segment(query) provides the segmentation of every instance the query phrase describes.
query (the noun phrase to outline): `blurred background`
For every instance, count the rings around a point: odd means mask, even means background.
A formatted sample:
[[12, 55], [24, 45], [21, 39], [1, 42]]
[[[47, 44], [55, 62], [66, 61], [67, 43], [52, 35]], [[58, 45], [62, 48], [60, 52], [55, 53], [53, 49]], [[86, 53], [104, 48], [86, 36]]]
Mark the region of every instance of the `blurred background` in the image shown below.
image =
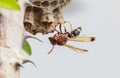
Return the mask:
[[44, 37], [41, 33], [36, 35], [45, 42], [41, 43], [39, 41], [32, 39], [28, 39], [29, 42], [32, 47], [32, 52], [33, 50], [32, 56], [29, 56], [23, 52], [22, 51], [23, 56], [30, 59], [36, 63], [37, 67], [37, 68], [30, 64], [29, 63], [24, 65], [24, 68], [21, 68], [21, 78], [120, 78], [120, 34], [119, 36], [120, 30], [120, 0], [72, 0], [70, 4], [66, 7], [63, 10], [64, 19], [69, 21], [73, 24], [73, 29], [80, 26], [82, 27], [82, 31], [81, 35], [95, 36], [96, 38], [95, 42], [90, 43], [70, 42], [69, 43], [69, 44], [82, 48], [86, 49], [89, 51], [87, 53], [83, 53], [75, 52], [72, 50], [63, 46], [55, 46], [54, 50], [53, 51], [50, 55], [47, 55], [48, 51], [51, 49], [52, 45], [48, 42], [48, 37], [54, 35], [52, 34], [44, 35]]

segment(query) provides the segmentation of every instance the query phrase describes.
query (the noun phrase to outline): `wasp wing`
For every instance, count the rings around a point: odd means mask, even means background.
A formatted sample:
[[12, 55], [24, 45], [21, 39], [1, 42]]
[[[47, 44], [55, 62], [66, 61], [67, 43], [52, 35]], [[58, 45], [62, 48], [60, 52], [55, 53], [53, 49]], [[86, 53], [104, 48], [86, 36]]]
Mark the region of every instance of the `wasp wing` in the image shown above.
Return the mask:
[[65, 44], [63, 45], [75, 51], [78, 51], [82, 53], [85, 52], [89, 51], [88, 50], [82, 49], [68, 44]]
[[78, 37], [68, 38], [68, 41], [72, 41], [83, 42], [91, 42], [95, 40], [95, 37], [88, 37], [80, 36]]

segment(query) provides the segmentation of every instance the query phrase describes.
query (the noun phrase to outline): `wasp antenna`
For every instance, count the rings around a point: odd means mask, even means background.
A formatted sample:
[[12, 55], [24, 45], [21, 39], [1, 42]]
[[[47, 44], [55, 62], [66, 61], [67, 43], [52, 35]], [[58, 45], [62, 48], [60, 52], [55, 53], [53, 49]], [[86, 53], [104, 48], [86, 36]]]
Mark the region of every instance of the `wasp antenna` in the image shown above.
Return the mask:
[[29, 38], [33, 38], [41, 42], [44, 42], [38, 38], [34, 35], [33, 35], [30, 33], [26, 31], [25, 30], [24, 39], [25, 40]]
[[49, 54], [53, 51], [54, 47], [54, 44], [53, 46], [49, 52], [47, 53]]

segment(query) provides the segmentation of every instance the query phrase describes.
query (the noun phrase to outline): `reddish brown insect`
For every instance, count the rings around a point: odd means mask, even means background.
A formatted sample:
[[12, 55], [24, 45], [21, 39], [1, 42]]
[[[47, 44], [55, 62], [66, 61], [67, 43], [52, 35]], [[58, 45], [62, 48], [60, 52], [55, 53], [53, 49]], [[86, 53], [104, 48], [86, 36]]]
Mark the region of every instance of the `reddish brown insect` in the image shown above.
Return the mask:
[[83, 49], [72, 46], [72, 45], [67, 44], [66, 45], [67, 41], [71, 41], [84, 42], [91, 42], [95, 40], [95, 37], [89, 37], [77, 36], [80, 34], [81, 28], [82, 27], [79, 27], [74, 30], [70, 32], [67, 32], [65, 28], [65, 32], [63, 34], [61, 27], [62, 24], [60, 24], [59, 27], [60, 31], [56, 30], [56, 29], [54, 30], [58, 32], [52, 37], [49, 37], [49, 40], [52, 45], [53, 45], [52, 49], [47, 53], [50, 54], [53, 50], [55, 45], [64, 46], [65, 46], [75, 51], [85, 52], [89, 51], [84, 49]]

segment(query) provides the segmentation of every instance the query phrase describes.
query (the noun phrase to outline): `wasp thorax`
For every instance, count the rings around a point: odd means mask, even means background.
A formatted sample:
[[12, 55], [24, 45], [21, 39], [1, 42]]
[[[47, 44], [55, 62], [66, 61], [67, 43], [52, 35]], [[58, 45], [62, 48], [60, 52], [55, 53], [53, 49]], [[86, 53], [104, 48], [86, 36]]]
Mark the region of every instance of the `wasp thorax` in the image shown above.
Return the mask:
[[49, 37], [49, 39], [52, 45], [62, 45], [66, 44], [67, 40], [67, 35], [63, 34], [60, 34], [59, 33], [55, 34], [53, 37]]

